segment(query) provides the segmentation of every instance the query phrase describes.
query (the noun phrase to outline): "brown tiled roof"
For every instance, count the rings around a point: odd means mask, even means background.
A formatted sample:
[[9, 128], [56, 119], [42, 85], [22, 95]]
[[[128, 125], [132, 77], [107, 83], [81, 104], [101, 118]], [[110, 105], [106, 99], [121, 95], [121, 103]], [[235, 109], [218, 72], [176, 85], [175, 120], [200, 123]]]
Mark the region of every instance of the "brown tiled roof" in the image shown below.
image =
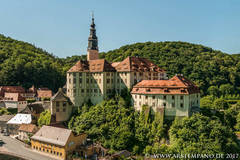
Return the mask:
[[115, 69], [119, 72], [128, 72], [132, 71], [143, 72], [147, 71], [154, 72], [165, 72], [165, 71], [156, 65], [152, 62], [145, 58], [133, 57], [128, 57], [125, 59], [116, 66], [115, 65]]
[[114, 68], [119, 64], [121, 63], [119, 62], [115, 62], [111, 63], [112, 67], [114, 67]]
[[168, 80], [143, 80], [134, 86], [131, 93], [148, 94], [187, 94], [200, 93], [199, 88], [192, 82], [184, 77], [180, 75], [177, 75]]
[[37, 90], [37, 93], [38, 97], [44, 98], [42, 97], [47, 98], [51, 98], [53, 93], [52, 92], [51, 90], [47, 89], [41, 89]]
[[25, 98], [20, 95], [20, 93], [5, 93], [4, 98], [4, 100], [9, 101], [25, 101]]
[[109, 63], [104, 59], [96, 59], [98, 60], [85, 61], [81, 61], [83, 60], [78, 61], [73, 67], [68, 70], [68, 72], [114, 72], [115, 70], [110, 63]]
[[37, 127], [36, 125], [32, 124], [21, 124], [18, 130], [21, 131], [27, 132], [30, 133], [34, 133], [36, 131]]
[[19, 86], [0, 86], [0, 91], [14, 93], [24, 93], [25, 91], [25, 89], [23, 87]]

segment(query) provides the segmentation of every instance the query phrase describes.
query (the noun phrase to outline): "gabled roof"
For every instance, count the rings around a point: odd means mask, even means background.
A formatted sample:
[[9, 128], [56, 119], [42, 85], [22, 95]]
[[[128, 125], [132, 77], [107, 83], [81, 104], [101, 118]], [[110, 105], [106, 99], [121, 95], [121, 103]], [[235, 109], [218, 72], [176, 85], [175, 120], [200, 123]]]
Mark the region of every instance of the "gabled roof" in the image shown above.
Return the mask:
[[33, 133], [37, 128], [37, 126], [33, 124], [21, 124], [18, 130], [21, 131], [28, 132], [29, 133]]
[[51, 101], [64, 101], [65, 100], [66, 101], [71, 102], [69, 98], [67, 97], [69, 96], [66, 96], [61, 88], [60, 87], [58, 91], [52, 98], [51, 96]]
[[19, 113], [17, 114], [11, 119], [6, 123], [8, 124], [30, 124], [32, 122], [32, 118], [31, 114], [21, 114]]
[[142, 72], [146, 71], [155, 72], [165, 72], [165, 71], [156, 65], [152, 62], [145, 58], [133, 57], [128, 57], [125, 59], [117, 65], [116, 64], [115, 69], [119, 72], [128, 72], [133, 71]]
[[31, 139], [40, 141], [57, 145], [64, 146], [65, 146], [72, 132], [71, 130], [62, 128], [55, 127], [49, 126], [43, 126], [36, 134], [31, 137]]
[[39, 103], [33, 103], [35, 104], [30, 104], [27, 106], [26, 107], [26, 108], [21, 111], [21, 113], [30, 114], [34, 114], [32, 113], [36, 114], [39, 114], [43, 112], [44, 110], [43, 105]]
[[109, 63], [104, 59], [95, 59], [97, 60], [85, 61], [81, 60], [76, 63], [73, 67], [68, 70], [68, 72], [111, 72], [115, 71], [115, 70], [110, 63]]
[[15, 93], [24, 93], [25, 91], [25, 89], [23, 87], [19, 86], [0, 86], [0, 91], [8, 92]]
[[10, 120], [10, 119], [14, 117], [14, 115], [3, 115], [1, 116], [0, 117], [0, 121], [2, 121], [6, 122]]
[[180, 75], [175, 75], [175, 76], [168, 80], [143, 80], [135, 85], [131, 93], [148, 94], [185, 94], [200, 93], [199, 88], [192, 82], [186, 78]]

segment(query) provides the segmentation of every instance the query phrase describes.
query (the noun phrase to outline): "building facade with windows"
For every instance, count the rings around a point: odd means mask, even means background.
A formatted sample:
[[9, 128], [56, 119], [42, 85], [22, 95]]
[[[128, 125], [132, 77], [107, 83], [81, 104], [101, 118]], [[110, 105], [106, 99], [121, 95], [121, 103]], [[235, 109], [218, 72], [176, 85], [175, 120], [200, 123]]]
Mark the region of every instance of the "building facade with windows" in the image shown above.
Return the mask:
[[200, 106], [200, 91], [198, 87], [192, 82], [181, 75], [175, 75], [174, 77], [168, 80], [144, 80], [134, 86], [131, 92], [133, 103], [136, 110], [142, 110], [142, 105], [146, 105], [151, 106], [154, 111], [164, 111], [164, 117], [171, 119], [175, 117], [181, 117], [190, 116], [193, 112], [198, 110]]
[[46, 153], [58, 159], [63, 159], [63, 160], [67, 159], [67, 155], [70, 155], [76, 148], [77, 147], [85, 144], [86, 142], [86, 134], [74, 135], [72, 131], [68, 129], [61, 128], [49, 126], [43, 126], [38, 132], [31, 137], [31, 148], [36, 151]]
[[98, 50], [98, 45], [95, 26], [94, 19], [92, 17], [92, 22], [90, 30], [90, 35], [88, 39], [87, 60], [81, 60], [76, 63], [73, 67], [68, 70], [67, 75], [67, 95], [71, 100], [74, 106], [80, 106], [89, 101], [94, 104], [96, 104], [100, 102], [110, 95], [116, 93], [120, 93], [127, 89], [130, 89], [136, 84], [142, 80], [154, 80], [167, 79], [166, 72], [162, 69], [147, 59], [146, 58], [132, 57], [126, 57], [123, 61], [119, 62], [110, 63], [104, 59], [99, 59]]
[[61, 88], [60, 88], [56, 94], [51, 98], [50, 103], [50, 107], [51, 115], [55, 117], [56, 122], [62, 122], [66, 121], [70, 118], [71, 114], [72, 114], [73, 108], [72, 104], [70, 100], [63, 92]]

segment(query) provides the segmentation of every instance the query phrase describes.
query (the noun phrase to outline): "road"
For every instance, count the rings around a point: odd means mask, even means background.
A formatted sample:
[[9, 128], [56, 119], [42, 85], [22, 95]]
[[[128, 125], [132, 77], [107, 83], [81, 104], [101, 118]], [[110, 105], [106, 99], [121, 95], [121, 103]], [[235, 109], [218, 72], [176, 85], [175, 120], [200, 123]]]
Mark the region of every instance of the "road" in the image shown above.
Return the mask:
[[30, 148], [26, 148], [23, 143], [15, 139], [8, 136], [3, 136], [1, 133], [0, 135], [0, 139], [3, 141], [1, 145], [0, 146], [0, 150], [2, 151], [6, 151], [14, 154], [17, 155], [21, 156], [26, 159], [31, 160], [57, 160], [54, 158], [46, 156], [43, 154], [37, 153], [36, 151], [32, 151]]

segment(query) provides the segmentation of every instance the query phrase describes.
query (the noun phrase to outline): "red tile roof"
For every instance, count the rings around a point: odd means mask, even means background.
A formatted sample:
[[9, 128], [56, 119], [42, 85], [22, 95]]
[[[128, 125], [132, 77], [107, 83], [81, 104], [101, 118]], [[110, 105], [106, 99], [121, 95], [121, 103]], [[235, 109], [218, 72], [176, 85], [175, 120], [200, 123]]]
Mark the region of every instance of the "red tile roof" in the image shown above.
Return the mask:
[[32, 133], [36, 132], [37, 128], [37, 126], [33, 124], [21, 124], [18, 130], [20, 131], [29, 132], [27, 133]]
[[38, 90], [37, 91], [37, 97], [40, 98], [51, 98], [53, 94], [51, 90], [47, 89], [41, 89], [43, 90], [40, 89]]
[[83, 60], [78, 61], [73, 67], [68, 70], [68, 72], [114, 72], [115, 70], [110, 63], [109, 63], [104, 59], [96, 59], [98, 60], [85, 61], [81, 61]]
[[0, 86], [0, 91], [6, 92], [17, 93], [25, 93], [25, 89], [23, 87], [19, 86]]
[[192, 82], [184, 77], [180, 75], [177, 75], [168, 80], [143, 80], [134, 86], [131, 93], [146, 94], [187, 94], [200, 93], [199, 88]]
[[125, 59], [116, 66], [115, 69], [119, 72], [127, 72], [134, 71], [143, 72], [147, 71], [154, 72], [165, 72], [165, 71], [156, 65], [152, 62], [145, 58], [132, 57], [128, 57]]

